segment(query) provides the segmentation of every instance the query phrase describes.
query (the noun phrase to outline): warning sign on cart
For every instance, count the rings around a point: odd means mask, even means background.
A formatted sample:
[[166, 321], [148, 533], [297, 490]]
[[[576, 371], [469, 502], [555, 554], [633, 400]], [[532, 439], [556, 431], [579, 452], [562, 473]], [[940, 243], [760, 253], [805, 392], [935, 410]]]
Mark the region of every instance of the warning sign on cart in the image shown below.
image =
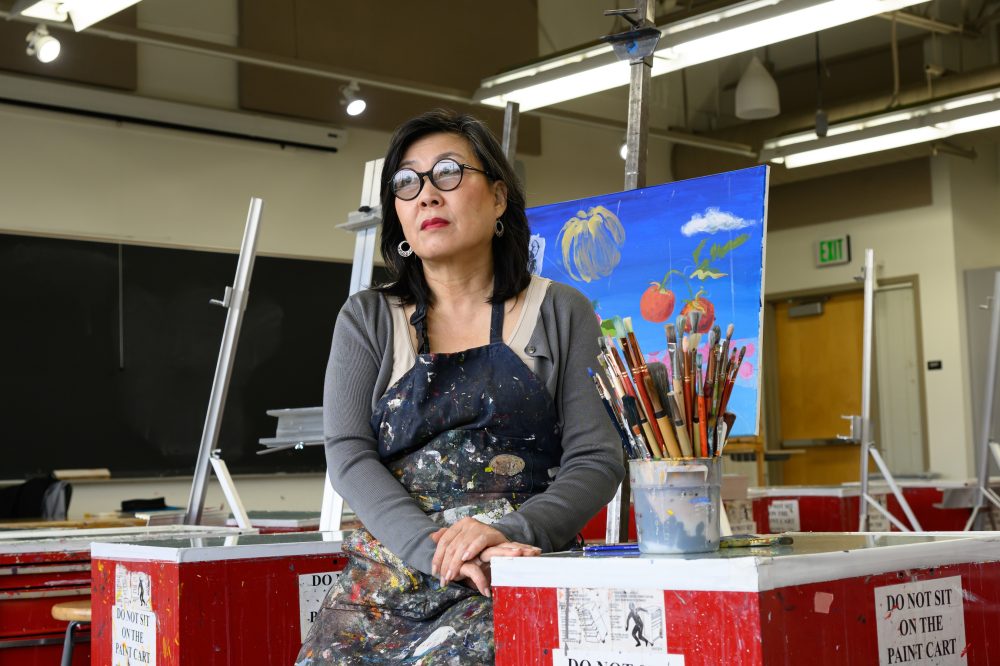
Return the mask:
[[560, 649], [552, 650], [554, 666], [595, 666], [599, 664], [629, 664], [647, 666], [684, 666], [684, 656], [667, 654], [667, 642], [663, 590], [639, 590], [580, 588], [557, 589], [558, 614]]
[[949, 666], [967, 664], [964, 619], [963, 593], [960, 575], [946, 578], [887, 586], [875, 589], [875, 607], [880, 666], [903, 664]]
[[799, 503], [797, 499], [789, 500], [773, 500], [768, 506], [768, 518], [771, 533], [779, 533], [800, 531], [800, 514]]
[[115, 602], [112, 608], [112, 665], [117, 666], [133, 666], [139, 664], [146, 666], [156, 666], [156, 616], [152, 611], [152, 589], [149, 575], [143, 572], [132, 571], [121, 565], [117, 565], [115, 572]]

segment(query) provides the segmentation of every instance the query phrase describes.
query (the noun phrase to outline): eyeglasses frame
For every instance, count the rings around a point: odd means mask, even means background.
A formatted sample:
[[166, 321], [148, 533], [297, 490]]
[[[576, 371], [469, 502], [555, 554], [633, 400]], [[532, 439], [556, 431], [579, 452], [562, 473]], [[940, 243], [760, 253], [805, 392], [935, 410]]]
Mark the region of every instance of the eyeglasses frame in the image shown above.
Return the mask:
[[[418, 190], [411, 198], [403, 198], [394, 190], [393, 195], [398, 199], [402, 201], [411, 201], [417, 198], [421, 193], [426, 181], [429, 180], [438, 190], [447, 192], [453, 191], [459, 187], [464, 178], [464, 172], [466, 169], [483, 174], [492, 180], [491, 174], [487, 171], [468, 164], [462, 163], [449, 157], [446, 157], [439, 160], [432, 165], [431, 169], [423, 172], [418, 171], [410, 167], [404, 167], [395, 171], [389, 181], [389, 187], [391, 188], [396, 175], [405, 170], [411, 171], [417, 175], [420, 183]], [[453, 162], [460, 167], [460, 177], [458, 182], [453, 188], [447, 189], [443, 189], [438, 185], [433, 176], [433, 171], [438, 165], [445, 161]]]

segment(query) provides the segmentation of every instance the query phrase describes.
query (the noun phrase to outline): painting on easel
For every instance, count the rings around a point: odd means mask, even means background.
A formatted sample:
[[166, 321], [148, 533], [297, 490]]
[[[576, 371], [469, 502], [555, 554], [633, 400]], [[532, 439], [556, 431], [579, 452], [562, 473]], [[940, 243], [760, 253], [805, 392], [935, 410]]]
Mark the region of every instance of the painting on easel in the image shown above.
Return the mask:
[[732, 436], [757, 435], [758, 428], [763, 277], [768, 177], [768, 167], [764, 166], [528, 209], [531, 232], [532, 272], [576, 287], [589, 297], [602, 320], [628, 316], [647, 362], [660, 361], [669, 365], [665, 325], [698, 311], [697, 332], [701, 334], [699, 350], [707, 356], [707, 341], [713, 326], [720, 326], [724, 336], [729, 323], [735, 328], [731, 348], [747, 347], [737, 371], [728, 409], [736, 415]]

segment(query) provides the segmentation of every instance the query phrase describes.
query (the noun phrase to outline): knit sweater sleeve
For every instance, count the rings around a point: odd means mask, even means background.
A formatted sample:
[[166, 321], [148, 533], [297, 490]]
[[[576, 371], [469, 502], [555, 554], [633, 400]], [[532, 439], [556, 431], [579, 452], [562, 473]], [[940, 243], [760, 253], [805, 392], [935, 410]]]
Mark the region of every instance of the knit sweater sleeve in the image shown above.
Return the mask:
[[583, 294], [568, 285], [552, 282], [543, 302], [536, 327], [526, 352], [535, 356], [539, 376], [553, 395], [562, 436], [562, 452], [560, 469], [552, 484], [542, 493], [527, 500], [514, 512], [505, 516], [494, 525], [511, 540], [537, 545], [545, 551], [553, 551], [567, 546], [588, 521], [613, 497], [625, 474], [621, 441], [599, 399], [586, 369], [595, 365], [598, 352], [599, 325], [591, 304]]
[[337, 319], [326, 374], [323, 406], [326, 460], [331, 483], [371, 533], [391, 551], [416, 569], [429, 574], [435, 546], [428, 536], [438, 529], [383, 464], [378, 454], [376, 439], [370, 423], [375, 404], [387, 386], [392, 367], [392, 323], [387, 304], [381, 294], [369, 291], [353, 295], [344, 305]]

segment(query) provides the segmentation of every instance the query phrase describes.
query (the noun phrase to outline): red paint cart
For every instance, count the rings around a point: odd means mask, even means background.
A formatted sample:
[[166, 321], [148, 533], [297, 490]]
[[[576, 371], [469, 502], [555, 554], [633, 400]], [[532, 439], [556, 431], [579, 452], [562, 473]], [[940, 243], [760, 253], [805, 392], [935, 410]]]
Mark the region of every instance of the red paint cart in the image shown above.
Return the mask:
[[806, 663], [822, 666], [934, 663], [982, 666], [995, 662], [1000, 643], [1000, 532], [970, 535], [856, 534], [794, 533], [794, 545], [762, 549], [735, 549], [697, 555], [586, 556], [578, 553], [561, 553], [532, 558], [502, 558], [493, 561], [497, 666], [630, 664], [647, 666], [786, 665]]
[[[978, 483], [976, 479], [957, 480], [939, 479], [922, 480], [902, 479], [896, 481], [924, 531], [958, 531], [963, 530], [971, 514], [971, 508], [975, 502]], [[992, 529], [1000, 529], [1000, 514], [992, 504], [987, 501], [986, 506], [988, 510], [987, 524], [992, 520]], [[888, 497], [888, 507], [892, 513], [906, 523], [903, 513], [896, 498], [891, 493]], [[994, 491], [1000, 491], [1000, 479], [993, 477], [989, 482]]]
[[[67, 623], [52, 618], [51, 609], [55, 603], [88, 599], [91, 591], [91, 544], [97, 540], [134, 540], [186, 534], [238, 534], [243, 530], [214, 527], [193, 527], [181, 525], [156, 527], [30, 530], [3, 532], [0, 541], [0, 666], [46, 666], [59, 663]], [[90, 664], [90, 645], [83, 641], [74, 649], [73, 662], [76, 666]]]
[[296, 533], [148, 542], [94, 544], [92, 568], [92, 651], [94, 664], [155, 663], [159, 666], [248, 666], [292, 663], [323, 597], [347, 562], [341, 551], [343, 532], [302, 532]]
[[[806, 532], [841, 532], [856, 531], [858, 527], [860, 492], [859, 485], [838, 485], [834, 486], [782, 486], [751, 488], [748, 493], [753, 503], [753, 517], [759, 533]], [[869, 506], [869, 532], [891, 531], [891, 522], [876, 509]], [[886, 488], [872, 486], [870, 491], [875, 500], [886, 506]]]

